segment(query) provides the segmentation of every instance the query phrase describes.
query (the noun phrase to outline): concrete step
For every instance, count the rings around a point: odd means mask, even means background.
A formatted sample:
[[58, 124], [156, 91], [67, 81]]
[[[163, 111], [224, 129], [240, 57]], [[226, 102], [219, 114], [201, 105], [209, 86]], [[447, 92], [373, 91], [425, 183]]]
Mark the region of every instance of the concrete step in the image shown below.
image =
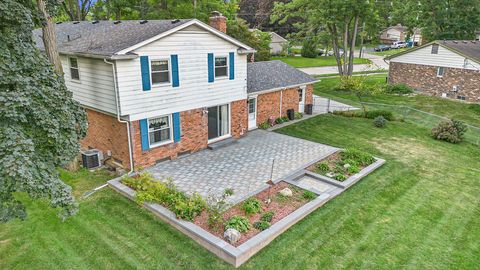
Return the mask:
[[237, 142], [237, 140], [233, 138], [229, 138], [213, 143], [210, 144], [206, 147], [211, 150], [216, 150], [223, 147], [233, 144]]

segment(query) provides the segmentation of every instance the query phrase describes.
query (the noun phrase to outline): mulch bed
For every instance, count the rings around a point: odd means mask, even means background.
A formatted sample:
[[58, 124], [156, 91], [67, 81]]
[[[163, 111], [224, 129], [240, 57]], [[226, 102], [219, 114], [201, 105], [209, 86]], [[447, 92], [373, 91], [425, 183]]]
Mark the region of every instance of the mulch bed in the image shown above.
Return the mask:
[[[311, 166], [307, 167], [307, 171], [308, 170], [315, 173], [326, 176], [326, 174], [317, 169], [318, 164], [321, 163], [327, 163], [332, 171], [335, 167], [337, 163], [341, 162], [341, 159], [340, 152], [338, 152], [331, 155], [324, 159], [319, 161]], [[355, 175], [345, 171], [344, 174], [347, 178], [347, 179], [353, 175]], [[359, 166], [361, 172], [364, 168], [368, 166]], [[340, 181], [342, 180], [338, 180], [336, 181]]]
[[[290, 184], [282, 181], [269, 188], [271, 201], [269, 205], [264, 202], [268, 199], [269, 189], [263, 191], [254, 196], [256, 198], [262, 202], [262, 212], [249, 216], [246, 215], [242, 208], [242, 203], [237, 204], [226, 211], [223, 216], [225, 221], [235, 215], [244, 216], [249, 219], [251, 226], [249, 231], [242, 234], [240, 240], [233, 245], [238, 246], [250, 239], [261, 231], [254, 228], [253, 223], [259, 220], [263, 214], [269, 211], [273, 211], [275, 213], [271, 222], [272, 225], [290, 214], [308, 202], [308, 200], [302, 197], [304, 190]], [[217, 231], [212, 230], [208, 225], [208, 216], [205, 210], [201, 215], [195, 217], [194, 222], [197, 225], [216, 236], [223, 239], [224, 229], [222, 224]], [[283, 197], [278, 192], [287, 187], [292, 190], [293, 196], [291, 197]]]

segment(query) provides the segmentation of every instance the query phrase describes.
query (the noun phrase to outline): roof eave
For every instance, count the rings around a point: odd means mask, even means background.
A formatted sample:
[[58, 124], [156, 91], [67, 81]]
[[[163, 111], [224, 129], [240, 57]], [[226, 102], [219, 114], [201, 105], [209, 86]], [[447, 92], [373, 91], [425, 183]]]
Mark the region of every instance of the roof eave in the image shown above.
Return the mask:
[[273, 88], [259, 91], [249, 92], [247, 91], [249, 96], [261, 94], [264, 94], [279, 91], [302, 86], [316, 83], [322, 81], [318, 79], [310, 82], [308, 82], [292, 85], [281, 87]]
[[[99, 59], [116, 60], [122, 60], [135, 59], [139, 57], [137, 54], [129, 53], [130, 54], [118, 55], [98, 54], [85, 53], [81, 52], [68, 52], [60, 51], [59, 54], [70, 56], [75, 56], [89, 58]], [[43, 48], [42, 51], [44, 51]]]

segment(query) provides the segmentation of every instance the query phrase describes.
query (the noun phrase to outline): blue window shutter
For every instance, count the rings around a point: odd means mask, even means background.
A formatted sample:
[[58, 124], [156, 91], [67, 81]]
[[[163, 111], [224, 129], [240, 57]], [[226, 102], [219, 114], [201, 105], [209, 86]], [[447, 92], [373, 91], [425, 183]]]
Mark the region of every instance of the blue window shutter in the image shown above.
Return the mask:
[[213, 53], [208, 53], [208, 82], [214, 82], [214, 57]]
[[172, 87], [178, 87], [179, 85], [179, 78], [178, 61], [178, 55], [171, 55], [171, 59], [172, 77]]
[[234, 64], [235, 66], [234, 58], [234, 54], [235, 53], [231, 52], [229, 54], [229, 78], [230, 80], [234, 80], [235, 76], [234, 75]]
[[151, 89], [150, 80], [150, 73], [149, 60], [148, 56], [142, 56], [140, 57], [141, 71], [142, 79], [143, 91], [148, 91]]
[[180, 117], [180, 113], [176, 112], [178, 113], [173, 113], [172, 118], [173, 116], [173, 132], [174, 142], [179, 142], [181, 139], [181, 126]]
[[148, 128], [148, 124], [147, 119], [141, 119], [140, 122], [140, 129], [141, 141], [142, 151], [144, 151], [149, 150], [149, 141]]

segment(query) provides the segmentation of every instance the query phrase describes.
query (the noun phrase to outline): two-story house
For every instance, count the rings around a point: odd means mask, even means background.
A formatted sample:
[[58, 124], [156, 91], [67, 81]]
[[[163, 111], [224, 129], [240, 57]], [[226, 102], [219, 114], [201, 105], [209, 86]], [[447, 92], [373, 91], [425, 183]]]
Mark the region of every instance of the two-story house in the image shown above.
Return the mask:
[[[228, 138], [238, 138], [268, 119], [285, 115], [287, 109], [302, 111], [305, 104], [312, 103], [312, 85], [315, 79], [281, 62], [248, 63], [247, 54], [254, 52], [252, 48], [226, 35], [226, 18], [218, 14], [210, 18], [210, 26], [195, 19], [182, 20], [62, 22], [56, 25], [57, 44], [63, 66], [66, 85], [87, 112], [89, 126], [87, 136], [81, 142], [82, 147], [100, 149], [104, 155], [125, 168], [135, 168], [151, 166], [160, 161], [204, 149], [210, 144]], [[39, 48], [42, 49], [41, 32], [38, 28], [33, 33]]]

